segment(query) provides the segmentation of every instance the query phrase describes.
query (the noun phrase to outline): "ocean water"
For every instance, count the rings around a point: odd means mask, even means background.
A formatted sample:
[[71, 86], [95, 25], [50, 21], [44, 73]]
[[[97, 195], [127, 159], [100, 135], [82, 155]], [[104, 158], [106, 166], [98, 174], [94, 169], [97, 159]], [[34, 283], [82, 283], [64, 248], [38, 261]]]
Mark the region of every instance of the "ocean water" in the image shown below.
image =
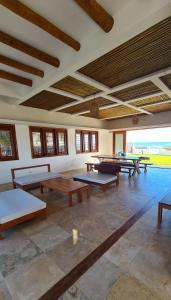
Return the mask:
[[149, 147], [147, 146], [154, 147], [161, 147], [159, 148], [167, 147], [171, 147], [171, 141], [169, 142], [128, 142], [128, 144], [132, 144], [136, 146], [141, 147], [141, 146], [144, 147]]

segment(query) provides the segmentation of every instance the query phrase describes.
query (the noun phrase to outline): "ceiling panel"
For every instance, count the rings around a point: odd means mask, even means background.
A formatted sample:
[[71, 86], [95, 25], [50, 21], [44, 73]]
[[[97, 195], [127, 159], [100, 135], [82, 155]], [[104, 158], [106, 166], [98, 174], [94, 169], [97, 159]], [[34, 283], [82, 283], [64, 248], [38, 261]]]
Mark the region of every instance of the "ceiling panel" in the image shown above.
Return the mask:
[[74, 102], [76, 101], [67, 97], [47, 91], [43, 91], [38, 94], [34, 96], [22, 103], [20, 104], [22, 105], [37, 108], [41, 109], [50, 110], [60, 107], [60, 106]]
[[72, 94], [84, 97], [92, 95], [98, 93], [96, 92], [100, 92], [100, 90], [81, 81], [74, 78], [70, 76], [68, 76], [66, 77], [52, 85], [53, 88], [55, 88], [68, 92], [72, 93]]
[[155, 104], [159, 103], [164, 102], [168, 100], [169, 100], [169, 96], [165, 94], [157, 96], [156, 96], [143, 99], [135, 101], [136, 102], [131, 102], [131, 104], [137, 106], [135, 107], [140, 107], [142, 106], [157, 103]]
[[[112, 108], [101, 110], [98, 113], [97, 117], [98, 119], [111, 118], [116, 118], [129, 115], [137, 114], [141, 113], [135, 109], [121, 105], [119, 105], [117, 106]], [[89, 117], [95, 117], [90, 113], [87, 113], [82, 115]]]
[[171, 89], [171, 74], [166, 75], [161, 77], [160, 78], [166, 86], [170, 89]]
[[161, 103], [163, 104], [149, 106], [144, 109], [146, 110], [153, 113], [161, 112], [166, 111], [170, 111], [171, 109], [171, 103]]
[[102, 107], [106, 105], [110, 105], [115, 103], [114, 102], [104, 98], [100, 97], [97, 98], [83, 103], [80, 103], [71, 107], [66, 108], [61, 110], [61, 112], [70, 113], [70, 114], [84, 112], [90, 110], [94, 107], [98, 107], [96, 108]]
[[151, 27], [145, 31], [126, 42], [104, 55], [80, 69], [79, 68], [79, 72], [94, 79], [95, 80], [109, 87], [113, 87], [146, 75], [152, 73], [161, 69], [169, 67], [171, 63], [171, 56], [169, 50], [171, 43], [171, 17], [169, 17]]
[[123, 89], [119, 91], [115, 92], [111, 94], [110, 95], [119, 99], [123, 101], [131, 100], [138, 97], [143, 97], [148, 96], [161, 91], [159, 88], [150, 81], [147, 81], [140, 84]]

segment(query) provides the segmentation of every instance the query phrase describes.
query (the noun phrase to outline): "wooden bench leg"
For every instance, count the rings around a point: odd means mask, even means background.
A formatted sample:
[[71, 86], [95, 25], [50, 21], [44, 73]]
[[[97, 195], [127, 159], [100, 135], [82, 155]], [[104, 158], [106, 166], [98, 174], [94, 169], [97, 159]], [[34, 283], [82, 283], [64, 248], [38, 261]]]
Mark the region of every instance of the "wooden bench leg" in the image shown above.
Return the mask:
[[2, 229], [0, 231], [0, 240], [2, 240], [6, 237], [4, 237]]
[[72, 204], [72, 193], [69, 193], [68, 196], [69, 205], [71, 208]]
[[44, 211], [41, 212], [40, 217], [41, 220], [45, 220], [47, 218], [47, 214], [45, 209]]
[[81, 191], [79, 191], [77, 192], [78, 198], [78, 202], [81, 203], [82, 202], [82, 198]]
[[44, 191], [43, 192], [43, 187], [44, 186], [40, 185], [40, 190], [42, 195]]
[[147, 165], [144, 165], [144, 173], [148, 172], [147, 171]]
[[89, 188], [87, 188], [86, 191], [87, 195], [87, 199], [91, 198], [90, 197]]
[[158, 206], [158, 224], [159, 226], [162, 222], [162, 212], [163, 208], [162, 203], [159, 203]]

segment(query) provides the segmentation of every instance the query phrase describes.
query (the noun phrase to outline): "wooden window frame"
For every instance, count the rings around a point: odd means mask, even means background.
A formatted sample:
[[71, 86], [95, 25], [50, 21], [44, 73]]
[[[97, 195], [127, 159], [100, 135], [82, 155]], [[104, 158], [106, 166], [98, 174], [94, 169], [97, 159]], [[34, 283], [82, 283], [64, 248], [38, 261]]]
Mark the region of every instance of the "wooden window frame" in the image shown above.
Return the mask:
[[[90, 132], [88, 131], [82, 131], [82, 146], [83, 144], [82, 148], [84, 153], [90, 153], [91, 152], [90, 141]], [[88, 150], [85, 150], [84, 139], [84, 135], [87, 135], [88, 133]]]
[[[83, 148], [82, 137], [82, 131], [80, 130], [75, 130], [75, 145], [76, 153], [78, 154], [83, 152]], [[80, 150], [77, 150], [76, 137], [77, 134], [80, 134]]]
[[[98, 152], [99, 148], [99, 142], [98, 131], [91, 131], [90, 134], [90, 144], [91, 152]], [[92, 149], [92, 135], [95, 134], [96, 138], [96, 149]]]
[[[98, 152], [99, 150], [99, 143], [98, 139], [99, 139], [98, 131], [92, 131], [82, 130], [76, 129], [75, 132], [75, 146], [76, 152], [77, 154], [84, 153]], [[89, 150], [87, 151], [85, 151], [84, 144], [84, 134], [88, 134], [89, 136]], [[76, 139], [76, 134], [80, 134], [81, 146], [81, 151], [77, 150]], [[92, 134], [96, 134], [96, 150], [93, 150], [91, 144], [91, 142]]]
[[[57, 151], [57, 155], [60, 156], [64, 155], [68, 155], [68, 133], [66, 129], [63, 129], [62, 128], [54, 130], [56, 131], [56, 137]], [[59, 149], [59, 143], [58, 134], [62, 132], [63, 133], [64, 133], [65, 149], [65, 151], [64, 152], [60, 152]]]
[[13, 155], [11, 156], [1, 157], [1, 154], [0, 157], [0, 162], [5, 161], [19, 160], [18, 152], [18, 148], [17, 143], [16, 134], [15, 125], [11, 124], [0, 124], [0, 131], [3, 130], [1, 131], [5, 130], [3, 131], [9, 131], [10, 133], [11, 142], [12, 150]]
[[[30, 138], [31, 154], [33, 159], [36, 158], [47, 157], [60, 156], [64, 155], [68, 155], [68, 142], [67, 133], [67, 129], [61, 128], [42, 127], [36, 126], [29, 126]], [[41, 132], [40, 133], [42, 147], [42, 151], [41, 155], [36, 155], [34, 152], [33, 138], [32, 133], [37, 131], [37, 132]], [[53, 133], [54, 147], [54, 153], [48, 153], [47, 149], [46, 136], [46, 132], [51, 132]], [[65, 152], [61, 153], [59, 150], [58, 141], [58, 133], [60, 132], [64, 132], [65, 134]]]
[[126, 152], [126, 143], [127, 143], [126, 139], [127, 131], [125, 130], [120, 130], [122, 131], [117, 131], [113, 132], [113, 155], [115, 155], [115, 135], [118, 134], [123, 134], [123, 152]]

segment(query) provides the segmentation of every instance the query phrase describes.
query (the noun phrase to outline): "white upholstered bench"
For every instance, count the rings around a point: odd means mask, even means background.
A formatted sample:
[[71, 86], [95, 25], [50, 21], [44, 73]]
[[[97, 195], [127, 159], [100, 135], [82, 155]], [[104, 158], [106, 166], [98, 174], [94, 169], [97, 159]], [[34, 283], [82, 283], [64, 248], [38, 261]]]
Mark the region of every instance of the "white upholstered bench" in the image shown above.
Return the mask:
[[[24, 190], [30, 189], [31, 188], [40, 187], [40, 182], [60, 177], [60, 175], [59, 173], [51, 172], [50, 169], [50, 164], [45, 164], [41, 165], [38, 165], [30, 166], [19, 168], [11, 169], [12, 178], [13, 186], [14, 188], [18, 187]], [[41, 168], [43, 167], [47, 167], [47, 171], [45, 172], [38, 173], [26, 175], [24, 176], [16, 177], [16, 172], [19, 171], [29, 169], [37, 168]]]
[[97, 172], [88, 172], [84, 174], [75, 175], [73, 178], [74, 180], [83, 182], [94, 185], [98, 185], [102, 187], [104, 189], [110, 185], [111, 184], [116, 183], [117, 186], [119, 183], [118, 176], [110, 174], [101, 173]]
[[46, 203], [45, 203], [36, 197], [20, 189], [12, 189], [14, 190], [3, 191], [5, 192], [0, 192], [0, 239], [2, 239], [2, 235], [1, 235], [3, 231], [23, 222], [36, 217], [40, 217], [41, 219], [45, 219], [46, 217]]

